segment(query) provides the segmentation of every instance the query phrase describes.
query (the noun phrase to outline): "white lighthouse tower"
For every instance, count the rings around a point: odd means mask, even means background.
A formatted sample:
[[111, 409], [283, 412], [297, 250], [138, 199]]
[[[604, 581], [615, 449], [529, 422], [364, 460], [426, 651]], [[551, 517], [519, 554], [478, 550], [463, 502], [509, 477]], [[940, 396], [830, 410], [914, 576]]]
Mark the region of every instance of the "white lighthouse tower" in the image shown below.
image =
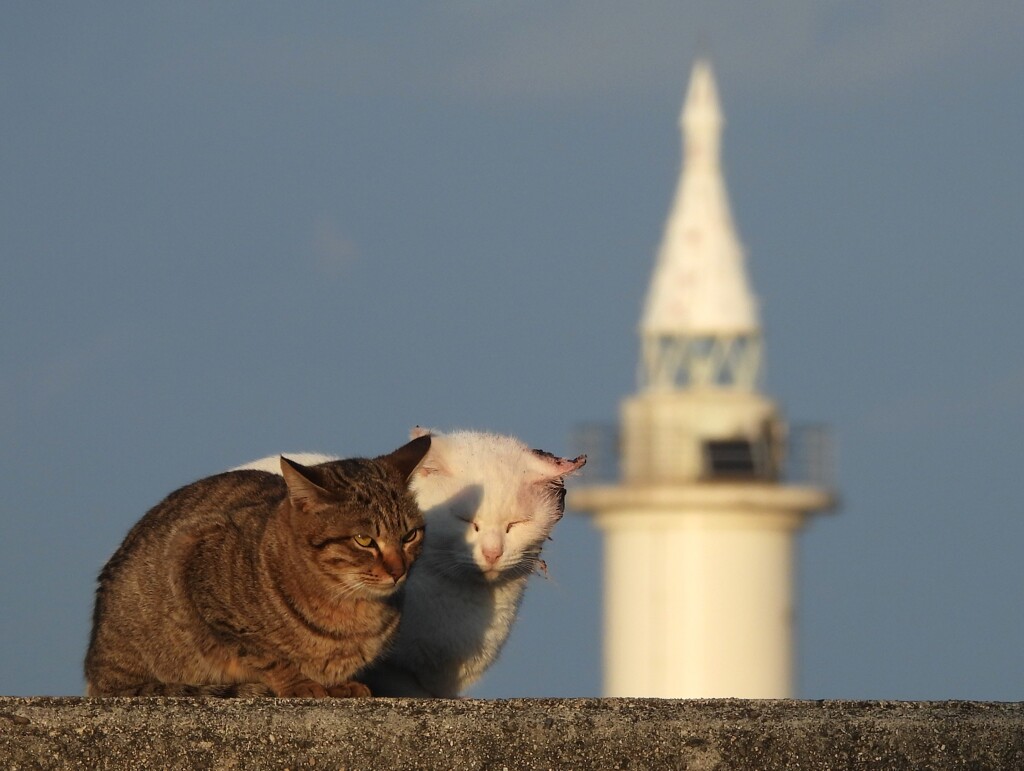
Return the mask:
[[733, 223], [718, 155], [723, 121], [710, 63], [695, 63], [681, 119], [684, 142], [683, 168], [656, 262], [640, 325], [639, 393], [625, 399], [621, 409], [621, 482], [613, 485], [580, 486], [569, 493], [569, 508], [592, 513], [605, 541], [605, 696], [784, 698], [793, 695], [794, 537], [810, 513], [832, 507], [833, 495], [821, 485], [784, 483], [788, 431], [776, 404], [759, 392], [762, 344], [758, 307], [745, 271], [743, 249]]

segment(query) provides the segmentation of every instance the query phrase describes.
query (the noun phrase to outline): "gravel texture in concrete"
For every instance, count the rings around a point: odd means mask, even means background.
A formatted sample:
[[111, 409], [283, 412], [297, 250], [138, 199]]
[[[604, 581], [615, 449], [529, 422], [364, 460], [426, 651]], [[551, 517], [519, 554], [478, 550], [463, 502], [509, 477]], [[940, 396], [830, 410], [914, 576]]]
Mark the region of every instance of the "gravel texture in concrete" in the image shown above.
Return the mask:
[[337, 700], [113, 698], [0, 698], [0, 768], [141, 769], [407, 769], [691, 769], [695, 770], [848, 769], [1024, 769], [1024, 703], [788, 701], [607, 699], [431, 700], [403, 699], [341, 699]]

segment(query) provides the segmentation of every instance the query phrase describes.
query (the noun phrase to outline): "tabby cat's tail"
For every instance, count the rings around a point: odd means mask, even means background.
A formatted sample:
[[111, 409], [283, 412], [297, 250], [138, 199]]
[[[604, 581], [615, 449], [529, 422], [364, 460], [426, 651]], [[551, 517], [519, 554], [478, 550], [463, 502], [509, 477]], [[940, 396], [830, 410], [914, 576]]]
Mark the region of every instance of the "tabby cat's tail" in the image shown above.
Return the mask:
[[269, 697], [275, 695], [269, 687], [262, 683], [207, 684], [201, 685], [177, 683], [146, 682], [130, 685], [101, 689], [88, 682], [86, 692], [89, 697], [106, 696], [158, 696], [181, 697]]

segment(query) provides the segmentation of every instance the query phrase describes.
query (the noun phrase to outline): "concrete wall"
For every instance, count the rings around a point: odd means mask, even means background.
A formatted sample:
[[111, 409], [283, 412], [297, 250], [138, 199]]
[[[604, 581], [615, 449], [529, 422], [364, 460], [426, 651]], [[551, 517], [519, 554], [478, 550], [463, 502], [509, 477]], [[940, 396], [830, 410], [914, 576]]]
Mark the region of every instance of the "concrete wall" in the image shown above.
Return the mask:
[[146, 769], [307, 769], [644, 769], [673, 768], [701, 770], [842, 769], [1024, 769], [1024, 703], [930, 702], [812, 702], [790, 701], [613, 699], [462, 700], [362, 699], [317, 701], [260, 699], [248, 700], [24, 698], [0, 698], [0, 768]]

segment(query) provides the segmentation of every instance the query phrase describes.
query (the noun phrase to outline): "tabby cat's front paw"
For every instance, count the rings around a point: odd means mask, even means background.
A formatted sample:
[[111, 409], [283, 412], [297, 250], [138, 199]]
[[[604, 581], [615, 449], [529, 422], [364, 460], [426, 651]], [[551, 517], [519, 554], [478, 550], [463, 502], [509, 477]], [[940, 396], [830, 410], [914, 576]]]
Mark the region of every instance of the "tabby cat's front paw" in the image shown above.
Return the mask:
[[264, 683], [255, 682], [253, 683], [241, 683], [235, 686], [235, 695], [239, 697], [273, 697], [275, 694], [272, 688]]
[[331, 687], [326, 690], [331, 697], [343, 698], [350, 697], [366, 697], [372, 695], [369, 687], [362, 683], [355, 681], [349, 681]]
[[311, 680], [307, 680], [291, 684], [281, 690], [277, 695], [286, 698], [326, 698], [329, 694], [327, 689], [322, 685]]

